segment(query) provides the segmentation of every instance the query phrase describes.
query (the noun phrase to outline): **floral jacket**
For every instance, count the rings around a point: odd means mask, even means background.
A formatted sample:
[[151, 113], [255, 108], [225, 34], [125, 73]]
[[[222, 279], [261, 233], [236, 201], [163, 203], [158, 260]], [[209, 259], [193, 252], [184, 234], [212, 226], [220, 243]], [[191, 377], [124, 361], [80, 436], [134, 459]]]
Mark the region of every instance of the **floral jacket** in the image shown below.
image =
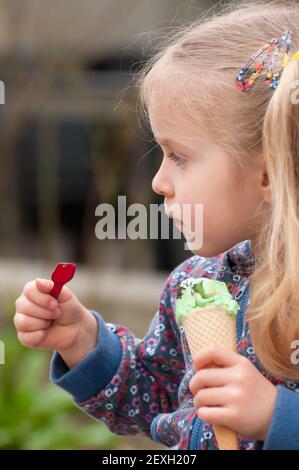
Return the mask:
[[177, 325], [174, 314], [177, 288], [181, 281], [191, 276], [215, 279], [225, 282], [234, 299], [238, 301], [240, 308], [237, 318], [237, 351], [246, 357], [277, 387], [278, 393], [273, 415], [265, 442], [248, 440], [244, 435], [238, 435], [240, 450], [261, 449], [299, 449], [299, 383], [288, 381], [284, 382], [271, 376], [264, 370], [257, 357], [251, 343], [249, 326], [243, 317], [249, 302], [249, 280], [255, 266], [251, 250], [251, 241], [245, 240], [218, 256], [211, 258], [192, 256], [175, 268], [166, 281], [161, 293], [159, 308], [151, 322], [147, 335], [142, 339], [136, 338], [132, 332], [124, 326], [106, 323], [99, 313], [92, 311], [99, 324], [99, 339], [96, 348], [80, 363], [70, 370], [56, 351], [51, 360], [50, 377], [51, 381], [66, 390], [72, 395], [76, 405], [86, 413], [106, 424], [113, 433], [120, 435], [130, 435], [143, 434], [172, 449], [185, 450], [203, 450], [218, 449], [212, 426], [198, 418], [193, 402], [193, 396], [189, 389], [188, 385], [194, 373], [192, 360], [183, 329]]

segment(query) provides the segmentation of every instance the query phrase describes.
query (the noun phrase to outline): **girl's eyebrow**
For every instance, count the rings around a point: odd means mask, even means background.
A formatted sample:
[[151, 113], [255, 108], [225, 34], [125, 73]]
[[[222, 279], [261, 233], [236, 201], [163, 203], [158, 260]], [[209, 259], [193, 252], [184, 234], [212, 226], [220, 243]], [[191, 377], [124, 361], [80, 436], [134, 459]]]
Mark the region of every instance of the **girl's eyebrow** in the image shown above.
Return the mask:
[[166, 144], [170, 143], [169, 139], [164, 138], [160, 138], [158, 135], [157, 138], [154, 134], [154, 139], [157, 143], [162, 144]]
[[159, 136], [156, 137], [154, 136], [155, 141], [159, 144], [165, 145], [167, 146], [171, 146], [173, 144], [180, 145], [182, 145], [178, 143], [180, 142], [171, 141], [170, 139], [164, 138], [159, 138]]
[[154, 135], [154, 139], [158, 145], [163, 145], [171, 149], [175, 147], [175, 148], [182, 149], [182, 152], [187, 151], [192, 152], [192, 148], [191, 148], [187, 145], [174, 140], [170, 140], [170, 139], [157, 136], [156, 138]]

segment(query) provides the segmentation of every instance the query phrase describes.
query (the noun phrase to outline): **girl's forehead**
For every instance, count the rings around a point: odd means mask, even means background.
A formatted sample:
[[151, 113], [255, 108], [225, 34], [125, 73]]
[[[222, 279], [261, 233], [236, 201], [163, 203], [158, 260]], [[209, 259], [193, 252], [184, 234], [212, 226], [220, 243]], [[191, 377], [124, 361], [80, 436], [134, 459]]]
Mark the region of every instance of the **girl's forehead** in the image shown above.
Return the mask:
[[178, 107], [177, 107], [172, 103], [161, 102], [158, 104], [151, 104], [148, 108], [148, 114], [151, 128], [156, 140], [162, 143], [170, 139], [195, 141], [202, 140], [208, 140], [212, 138], [212, 133], [210, 133], [202, 119], [199, 117], [199, 113], [195, 116], [188, 116], [188, 114]]

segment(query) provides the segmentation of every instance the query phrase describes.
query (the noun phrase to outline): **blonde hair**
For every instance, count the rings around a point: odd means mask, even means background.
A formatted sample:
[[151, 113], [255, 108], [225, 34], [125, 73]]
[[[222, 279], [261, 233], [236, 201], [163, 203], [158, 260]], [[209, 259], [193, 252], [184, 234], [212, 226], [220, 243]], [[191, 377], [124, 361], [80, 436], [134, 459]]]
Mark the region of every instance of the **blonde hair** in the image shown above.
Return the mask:
[[251, 337], [257, 356], [265, 369], [271, 374], [281, 379], [299, 379], [299, 367], [291, 363], [292, 342], [299, 337], [299, 134], [299, 109], [291, 101], [290, 94], [294, 80], [299, 79], [299, 60], [290, 62], [283, 72], [277, 90], [270, 89], [264, 82], [264, 75], [259, 77], [250, 92], [240, 92], [232, 86], [238, 72], [252, 54], [273, 37], [279, 37], [287, 30], [291, 30], [292, 44], [289, 57], [299, 49], [299, 5], [291, 1], [255, 1], [230, 4], [214, 8], [189, 25], [179, 28], [166, 37], [165, 42], [142, 68], [137, 75], [140, 111], [147, 117], [153, 91], [159, 93], [165, 103], [182, 112], [182, 117], [198, 127], [200, 115], [206, 131], [213, 130], [213, 139], [225, 149], [244, 168], [250, 168], [257, 162], [258, 156], [262, 155], [265, 161], [271, 192], [269, 215], [265, 220], [254, 249], [256, 268], [250, 279], [250, 303], [246, 314], [250, 324]]

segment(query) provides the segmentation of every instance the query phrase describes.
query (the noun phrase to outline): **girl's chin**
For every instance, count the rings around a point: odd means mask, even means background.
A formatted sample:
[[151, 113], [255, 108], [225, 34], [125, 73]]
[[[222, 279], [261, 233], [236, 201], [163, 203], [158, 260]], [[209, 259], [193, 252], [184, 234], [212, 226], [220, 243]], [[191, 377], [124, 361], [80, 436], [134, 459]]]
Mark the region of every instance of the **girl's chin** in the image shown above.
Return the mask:
[[194, 254], [195, 255], [207, 258], [212, 258], [217, 256], [223, 252], [215, 249], [204, 246], [200, 248], [195, 244], [190, 246], [189, 242], [188, 241], [188, 246], [189, 248]]
[[211, 247], [210, 247], [205, 244], [203, 244], [202, 240], [197, 240], [194, 236], [192, 240], [190, 240], [186, 239], [186, 245], [191, 252], [195, 255], [208, 258], [210, 258], [220, 255], [219, 250], [216, 250]]
[[197, 240], [194, 234], [190, 234], [190, 235], [184, 233], [184, 236], [186, 240], [185, 244], [191, 252], [192, 251], [195, 255], [206, 256], [202, 253], [204, 252], [204, 248], [202, 242], [202, 240]]

